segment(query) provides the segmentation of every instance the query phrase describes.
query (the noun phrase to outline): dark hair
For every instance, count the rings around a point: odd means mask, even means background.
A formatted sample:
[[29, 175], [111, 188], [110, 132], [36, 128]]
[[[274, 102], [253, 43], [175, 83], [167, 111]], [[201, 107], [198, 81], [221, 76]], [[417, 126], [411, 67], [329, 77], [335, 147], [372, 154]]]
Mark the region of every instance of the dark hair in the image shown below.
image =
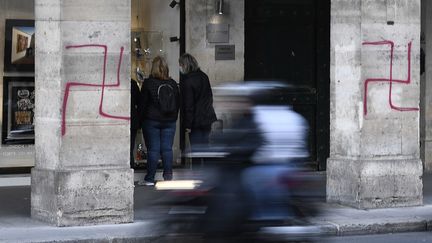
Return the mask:
[[162, 80], [168, 80], [170, 79], [169, 74], [169, 70], [168, 65], [166, 61], [163, 57], [159, 56], [158, 56], [154, 58], [152, 62], [151, 75], [154, 78]]
[[192, 72], [197, 71], [199, 68], [197, 60], [191, 55], [188, 53], [184, 53], [179, 59], [179, 63], [184, 69], [184, 71], [186, 74]]

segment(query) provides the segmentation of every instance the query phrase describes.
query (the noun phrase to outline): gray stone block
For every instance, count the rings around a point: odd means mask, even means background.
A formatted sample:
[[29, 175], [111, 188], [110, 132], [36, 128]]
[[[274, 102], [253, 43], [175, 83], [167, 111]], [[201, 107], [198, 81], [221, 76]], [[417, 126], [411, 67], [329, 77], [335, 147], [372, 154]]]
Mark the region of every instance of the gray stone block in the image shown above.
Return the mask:
[[37, 22], [39, 20], [57, 21], [60, 20], [61, 16], [61, 2], [57, 0], [35, 0], [35, 6], [34, 10]]
[[80, 126], [78, 123], [73, 123], [76, 125], [67, 126], [66, 133], [62, 138], [62, 146], [60, 154], [60, 159], [64, 168], [93, 167], [107, 166], [110, 167], [127, 166], [129, 158], [129, 149], [130, 137], [129, 139], [130, 130], [128, 121], [114, 120], [107, 118], [103, 118], [94, 123], [83, 121]]
[[338, 235], [342, 236], [351, 235], [357, 235], [380, 234], [398, 233], [407, 232], [416, 232], [425, 231], [427, 228], [427, 224], [426, 220], [405, 220], [407, 221], [395, 222], [382, 222], [370, 223], [346, 224], [339, 227]]
[[44, 118], [36, 117], [35, 128], [35, 139], [36, 141], [35, 146], [36, 162], [36, 166], [40, 169], [52, 169], [57, 168], [60, 162], [59, 159], [60, 159], [59, 152], [60, 154], [61, 139], [60, 135], [61, 135], [60, 119]]
[[[126, 53], [130, 52], [130, 29], [131, 31], [130, 22], [113, 20], [108, 22], [98, 21], [87, 22], [79, 21], [61, 21], [62, 36], [61, 36], [64, 46], [71, 45], [77, 45], [94, 44], [107, 45], [109, 53], [116, 53], [120, 52], [120, 48], [123, 46]], [[81, 48], [77, 51], [81, 53], [95, 52], [93, 48]], [[95, 50], [100, 54], [101, 50]]]
[[35, 25], [35, 29], [37, 38], [35, 40], [35, 46], [37, 46], [36, 50], [37, 55], [39, 52], [45, 53], [49, 53], [52, 55], [53, 52], [59, 52], [62, 50], [61, 41], [61, 33], [62, 29], [60, 28], [61, 24], [61, 21], [40, 20], [36, 20]]
[[112, 20], [129, 22], [131, 17], [130, 15], [131, 11], [131, 0], [94, 0], [90, 1], [86, 0], [61, 0], [62, 18], [64, 20], [70, 20], [89, 21], [107, 21]]
[[425, 150], [425, 171], [430, 172], [432, 171], [432, 141], [426, 141], [424, 142]]
[[75, 226], [84, 225], [107, 224], [128, 223], [133, 221], [133, 171], [129, 169], [72, 170], [48, 170], [32, 169], [32, 189], [31, 196], [32, 202], [31, 211], [32, 217], [40, 220], [45, 221], [57, 226]]
[[328, 159], [327, 163], [327, 201], [338, 203], [362, 209], [375, 208], [401, 207], [422, 205], [423, 195], [422, 173], [423, 173], [421, 160], [413, 159], [406, 159], [366, 160], [343, 158]]

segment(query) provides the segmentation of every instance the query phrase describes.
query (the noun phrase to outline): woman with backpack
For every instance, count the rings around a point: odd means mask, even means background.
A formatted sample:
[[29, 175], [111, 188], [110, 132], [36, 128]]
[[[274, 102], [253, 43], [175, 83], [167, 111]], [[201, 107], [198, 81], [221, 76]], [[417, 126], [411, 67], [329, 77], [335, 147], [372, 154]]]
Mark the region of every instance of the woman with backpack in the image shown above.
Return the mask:
[[147, 158], [147, 173], [142, 184], [149, 186], [154, 185], [158, 160], [162, 154], [163, 172], [163, 176], [164, 180], [171, 180], [173, 175], [172, 169], [173, 157], [173, 152], [172, 148], [176, 129], [176, 121], [178, 116], [179, 104], [179, 90], [176, 81], [169, 77], [169, 71], [167, 63], [163, 57], [158, 56], [153, 59], [150, 77], [144, 80], [141, 92], [141, 102], [143, 110], [143, 125], [142, 129], [148, 153]]

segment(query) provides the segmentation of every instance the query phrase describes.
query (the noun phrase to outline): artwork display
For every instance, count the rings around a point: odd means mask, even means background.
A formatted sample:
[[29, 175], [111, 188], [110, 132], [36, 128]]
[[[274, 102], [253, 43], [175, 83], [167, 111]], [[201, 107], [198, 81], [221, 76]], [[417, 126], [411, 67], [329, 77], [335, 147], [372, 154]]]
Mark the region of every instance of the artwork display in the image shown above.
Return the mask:
[[34, 119], [35, 97], [35, 86], [33, 77], [4, 77], [3, 100], [3, 109], [2, 132], [2, 144], [27, 144], [34, 143]]
[[32, 72], [34, 71], [35, 33], [34, 20], [23, 20], [7, 19], [5, 29], [5, 44], [4, 67], [4, 72]]
[[152, 31], [145, 31], [141, 29], [136, 29], [131, 31], [132, 62], [132, 78], [140, 82], [147, 78], [150, 72], [151, 62], [153, 58], [159, 55], [164, 57], [163, 41], [163, 37], [162, 32]]

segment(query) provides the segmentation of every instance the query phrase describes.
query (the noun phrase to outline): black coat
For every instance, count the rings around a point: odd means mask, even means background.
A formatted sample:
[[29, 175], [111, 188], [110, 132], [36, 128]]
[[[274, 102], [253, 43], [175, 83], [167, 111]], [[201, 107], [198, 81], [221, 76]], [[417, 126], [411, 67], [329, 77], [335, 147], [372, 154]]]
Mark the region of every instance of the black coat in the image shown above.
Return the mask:
[[217, 119], [213, 106], [213, 96], [208, 76], [200, 70], [197, 71], [189, 73], [183, 76], [183, 79], [181, 83], [182, 101], [182, 107], [184, 123], [184, 127], [188, 129], [209, 127], [212, 123], [216, 121]]
[[142, 108], [140, 102], [141, 97], [140, 92], [140, 90], [136, 81], [132, 80], [131, 81], [131, 129], [139, 129], [140, 127], [141, 120]]
[[223, 152], [228, 154], [220, 161], [230, 163], [235, 162], [248, 163], [252, 163], [254, 154], [264, 143], [263, 133], [261, 132], [257, 123], [254, 118], [253, 114], [247, 112], [244, 114], [233, 117], [232, 125], [228, 127], [224, 127], [224, 132], [220, 133], [215, 133], [212, 138], [212, 142], [215, 152]]
[[[177, 94], [176, 97], [179, 99], [179, 94], [178, 85], [173, 79], [165, 80], [161, 80], [152, 78], [144, 79], [143, 85], [141, 89], [141, 103], [143, 111], [143, 119], [148, 119], [161, 122], [168, 121], [166, 122], [176, 121], [178, 116], [178, 109], [176, 112], [169, 114], [162, 114], [160, 111], [158, 99], [158, 89], [161, 84], [170, 84], [171, 86], [176, 88], [175, 90]], [[179, 108], [180, 99], [178, 100], [177, 103]]]

